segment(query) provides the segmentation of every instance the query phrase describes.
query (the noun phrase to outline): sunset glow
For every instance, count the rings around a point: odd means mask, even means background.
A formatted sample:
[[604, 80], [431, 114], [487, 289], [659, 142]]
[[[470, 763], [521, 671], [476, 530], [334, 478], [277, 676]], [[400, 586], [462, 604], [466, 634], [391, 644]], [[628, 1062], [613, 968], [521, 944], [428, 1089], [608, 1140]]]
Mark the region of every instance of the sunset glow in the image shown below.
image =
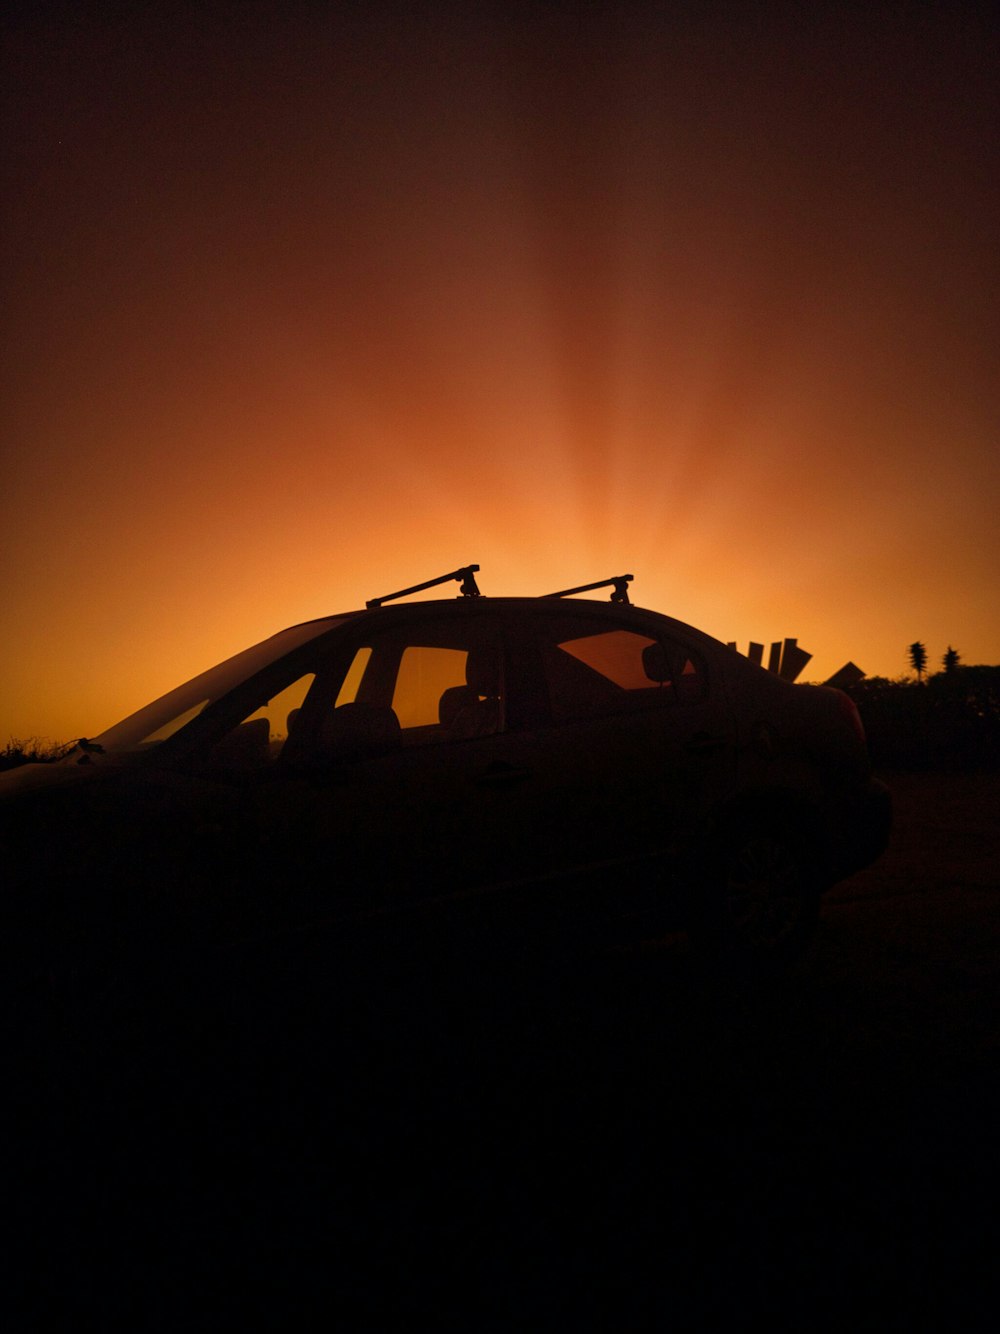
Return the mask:
[[544, 19], [476, 6], [399, 11], [377, 4], [363, 21], [295, 5], [164, 9], [102, 23], [53, 14], [14, 26], [6, 46], [3, 553], [0, 745], [8, 737], [93, 735], [187, 678], [289, 624], [363, 605], [365, 599], [475, 561], [484, 595], [528, 595], [632, 571], [631, 599], [741, 645], [793, 635], [814, 656], [804, 676], [821, 681], [851, 658], [871, 674], [902, 675], [910, 642], [925, 641], [934, 670], [949, 644], [968, 662], [1000, 662], [1000, 452], [997, 447], [996, 35], [976, 11], [897, 6], [883, 13], [766, 9], [745, 20], [669, 19], [642, 5]]

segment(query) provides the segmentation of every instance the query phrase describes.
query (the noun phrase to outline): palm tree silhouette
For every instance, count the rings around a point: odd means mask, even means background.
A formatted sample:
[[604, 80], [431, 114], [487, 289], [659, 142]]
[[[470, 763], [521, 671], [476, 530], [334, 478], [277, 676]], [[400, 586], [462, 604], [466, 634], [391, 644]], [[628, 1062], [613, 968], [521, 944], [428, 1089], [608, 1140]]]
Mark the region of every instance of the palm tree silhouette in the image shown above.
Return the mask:
[[909, 646], [909, 653], [910, 661], [918, 677], [918, 681], [922, 681], [923, 674], [926, 667], [927, 656], [925, 645], [918, 640]]

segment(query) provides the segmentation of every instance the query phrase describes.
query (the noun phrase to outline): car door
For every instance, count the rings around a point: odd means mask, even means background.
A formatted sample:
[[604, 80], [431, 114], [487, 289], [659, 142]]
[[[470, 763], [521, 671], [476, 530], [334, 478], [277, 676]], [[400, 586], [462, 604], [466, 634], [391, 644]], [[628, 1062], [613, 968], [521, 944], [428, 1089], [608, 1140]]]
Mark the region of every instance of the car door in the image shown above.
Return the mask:
[[[313, 668], [307, 693], [278, 736], [283, 706], [271, 707], [268, 724], [253, 714], [219, 744], [238, 754], [237, 736], [255, 725], [281, 746], [271, 765], [246, 786], [248, 823], [271, 884], [271, 913], [295, 922], [347, 915], [401, 912], [459, 899], [508, 875], [511, 814], [525, 803], [507, 724], [508, 671], [501, 620], [488, 609], [461, 605], [424, 611], [409, 607], [370, 617], [340, 637], [333, 655]], [[285, 688], [286, 702], [302, 694], [300, 682]]]
[[520, 761], [533, 774], [533, 840], [539, 850], [538, 861], [573, 858], [580, 866], [635, 866], [634, 875], [617, 876], [613, 892], [623, 900], [632, 893], [638, 903], [650, 897], [650, 880], [676, 864], [689, 838], [709, 821], [713, 809], [731, 793], [735, 779], [735, 729], [724, 687], [702, 647], [640, 615], [565, 605], [549, 608], [539, 604], [523, 622], [521, 655], [536, 671], [534, 725], [523, 731]]

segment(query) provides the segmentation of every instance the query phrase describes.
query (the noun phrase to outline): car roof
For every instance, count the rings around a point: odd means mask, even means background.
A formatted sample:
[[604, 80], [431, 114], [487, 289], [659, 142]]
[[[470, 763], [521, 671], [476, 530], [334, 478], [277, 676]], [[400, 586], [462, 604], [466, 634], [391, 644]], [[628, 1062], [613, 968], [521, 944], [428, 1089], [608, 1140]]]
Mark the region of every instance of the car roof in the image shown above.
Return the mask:
[[585, 614], [618, 621], [632, 619], [638, 622], [654, 620], [665, 630], [672, 630], [712, 646], [723, 646], [720, 640], [689, 624], [658, 611], [628, 602], [615, 602], [578, 597], [538, 596], [509, 596], [491, 597], [479, 595], [474, 597], [427, 599], [352, 609], [300, 623], [306, 625], [335, 620], [344, 622], [373, 621], [386, 625], [421, 618], [428, 615], [471, 616], [492, 612], [507, 614], [554, 615]]
[[[367, 599], [364, 609], [355, 609], [335, 614], [338, 619], [353, 618], [381, 608], [387, 603], [400, 601], [413, 595], [450, 582], [461, 582], [459, 601], [477, 601], [483, 597], [474, 577], [481, 567], [477, 564], [470, 564], [394, 592]], [[630, 605], [627, 587], [634, 575], [627, 573], [606, 579], [562, 590], [536, 598], [495, 599], [494, 601], [520, 602], [549, 601], [608, 587], [613, 589], [610, 598], [612, 603]], [[409, 605], [426, 606], [429, 599], [419, 603]], [[314, 624], [314, 620], [298, 623], [305, 625]], [[327, 620], [331, 617], [323, 617], [316, 620]], [[450, 600], [446, 605], [454, 605]]]

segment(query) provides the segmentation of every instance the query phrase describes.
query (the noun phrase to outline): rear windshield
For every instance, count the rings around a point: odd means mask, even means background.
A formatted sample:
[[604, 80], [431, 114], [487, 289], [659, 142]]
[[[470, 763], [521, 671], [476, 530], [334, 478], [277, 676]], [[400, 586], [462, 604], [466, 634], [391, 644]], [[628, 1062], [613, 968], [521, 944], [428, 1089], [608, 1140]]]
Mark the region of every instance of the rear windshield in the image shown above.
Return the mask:
[[343, 617], [318, 620], [289, 628], [219, 664], [166, 694], [108, 729], [92, 740], [107, 752], [131, 751], [148, 748], [163, 742], [195, 718], [211, 703], [221, 698], [256, 674], [292, 651], [345, 621]]

